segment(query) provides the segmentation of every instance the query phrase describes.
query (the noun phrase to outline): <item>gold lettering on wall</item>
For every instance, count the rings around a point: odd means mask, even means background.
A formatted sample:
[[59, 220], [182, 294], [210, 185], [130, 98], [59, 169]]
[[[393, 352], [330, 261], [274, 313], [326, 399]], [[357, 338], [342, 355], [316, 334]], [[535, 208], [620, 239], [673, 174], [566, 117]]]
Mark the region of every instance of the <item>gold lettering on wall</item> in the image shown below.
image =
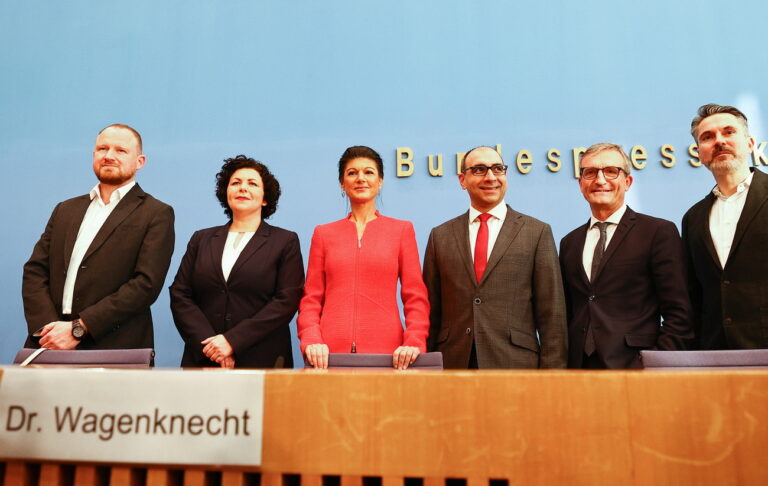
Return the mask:
[[669, 144], [663, 144], [660, 149], [660, 153], [662, 157], [661, 164], [666, 168], [671, 168], [675, 165], [676, 161], [676, 157], [674, 154], [674, 147]]
[[573, 160], [574, 178], [579, 178], [580, 174], [580, 161], [581, 157], [586, 150], [586, 147], [577, 147], [572, 149]]
[[414, 170], [413, 157], [413, 150], [408, 147], [398, 147], [396, 151], [397, 178], [412, 176]]
[[765, 148], [768, 143], [764, 141], [758, 145], [753, 149], [753, 163], [756, 167], [761, 164], [764, 165], [768, 165], [768, 159], [764, 153]]
[[526, 174], [530, 172], [532, 168], [533, 161], [530, 152], [527, 150], [522, 150], [517, 153], [516, 162], [517, 170], [522, 174]]
[[[426, 160], [428, 174], [432, 177], [443, 177], [446, 172], [443, 153], [429, 154], [425, 157], [421, 156], [419, 162], [414, 161], [414, 151], [409, 147], [396, 147], [396, 174], [398, 178], [411, 177], [415, 172], [416, 166], [419, 165], [419, 170], [423, 170], [420, 165]], [[520, 174], [525, 175], [531, 173], [534, 163], [533, 153], [527, 149], [522, 149], [516, 153], [514, 163], [515, 167]], [[643, 145], [634, 145], [629, 151], [630, 162], [635, 170], [642, 170], [647, 167], [648, 153]], [[671, 144], [665, 144], [659, 146], [658, 151], [660, 158], [659, 162], [663, 168], [673, 168], [677, 162], [676, 148]], [[556, 148], [551, 148], [546, 151], [547, 171], [554, 173], [559, 172], [563, 166], [562, 154], [566, 152]], [[768, 166], [768, 141], [764, 141], [755, 145], [752, 152], [752, 161], [755, 166]], [[571, 149], [573, 168], [573, 178], [579, 178], [581, 157], [587, 148], [582, 147], [574, 147]], [[687, 147], [688, 163], [696, 169], [702, 165], [696, 144], [692, 144]], [[456, 152], [456, 175], [460, 174], [466, 152]], [[491, 145], [501, 156], [502, 152], [502, 144]], [[509, 165], [513, 164], [511, 160], [505, 162]]]
[[[434, 157], [431, 153], [428, 157], [428, 166], [429, 174], [434, 177], [441, 176], [443, 175], [443, 155], [438, 153], [436, 157]], [[435, 167], [434, 163], [435, 158], [437, 163]]]
[[457, 175], [461, 173], [462, 164], [466, 153], [462, 152], [458, 153], [456, 153], [456, 173]]
[[688, 160], [689, 164], [694, 167], [700, 167], [702, 164], [698, 157], [698, 149], [696, 144], [691, 144], [688, 148], [688, 154], [693, 158]]
[[647, 164], [647, 154], [645, 148], [641, 145], [636, 145], [631, 148], [630, 154], [630, 160], [632, 164], [634, 169], [638, 170], [642, 170]]
[[548, 159], [547, 167], [549, 171], [554, 172], [558, 172], [561, 168], [561, 162], [560, 158], [561, 154], [559, 150], [555, 148], [551, 148], [547, 153], [547, 161]]

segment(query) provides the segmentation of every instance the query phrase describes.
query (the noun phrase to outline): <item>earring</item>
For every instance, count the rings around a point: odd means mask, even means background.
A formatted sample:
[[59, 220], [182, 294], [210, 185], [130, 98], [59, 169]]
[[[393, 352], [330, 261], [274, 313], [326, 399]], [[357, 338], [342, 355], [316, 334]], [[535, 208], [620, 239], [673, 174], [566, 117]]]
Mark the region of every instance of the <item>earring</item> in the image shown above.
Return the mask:
[[341, 197], [343, 200], [346, 196], [345, 190], [344, 192], [342, 189], [341, 193]]

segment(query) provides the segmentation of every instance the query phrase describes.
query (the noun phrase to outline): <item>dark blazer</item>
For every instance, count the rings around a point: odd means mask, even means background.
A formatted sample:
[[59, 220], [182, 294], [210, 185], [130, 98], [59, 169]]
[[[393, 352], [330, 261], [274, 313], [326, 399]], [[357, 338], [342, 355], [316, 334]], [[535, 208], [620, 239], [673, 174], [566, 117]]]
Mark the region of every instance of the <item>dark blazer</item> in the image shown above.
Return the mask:
[[681, 350], [692, 337], [691, 308], [686, 289], [686, 271], [682, 244], [677, 228], [672, 222], [637, 213], [627, 208], [613, 235], [601, 261], [594, 281], [590, 282], [583, 266], [583, 253], [589, 222], [571, 232], [561, 240], [560, 255], [567, 307], [569, 342], [569, 368], [581, 368], [587, 327], [592, 326], [597, 352], [607, 368], [640, 368], [639, 353], [640, 349]]
[[442, 352], [445, 368], [467, 368], [474, 337], [479, 368], [561, 368], [566, 366], [566, 330], [564, 300], [556, 249], [550, 227], [544, 223], [515, 211], [507, 206], [507, 215], [491, 253], [482, 281], [477, 284], [470, 250], [468, 212], [433, 229], [430, 235], [424, 262], [424, 279], [428, 290], [431, 308], [428, 350]]
[[[78, 270], [73, 297], [72, 314], [77, 315], [85, 322], [89, 332], [77, 349], [108, 349], [153, 347], [153, 331], [150, 305], [156, 300], [163, 286], [174, 247], [174, 209], [144, 192], [137, 183], [120, 201], [101, 227], [87, 251]], [[48, 323], [62, 319], [61, 311], [64, 285], [70, 259], [80, 226], [91, 201], [87, 194], [60, 203], [56, 206], [41, 237], [24, 267], [22, 291], [26, 319], [30, 335]], [[34, 346], [29, 338], [25, 346]]]
[[222, 270], [222, 256], [228, 232], [228, 225], [199, 230], [192, 236], [170, 291], [172, 312], [175, 323], [186, 345], [180, 366], [218, 366], [203, 355], [201, 340], [222, 333], [234, 349], [235, 367], [263, 368], [282, 367], [291, 368], [293, 364], [289, 324], [296, 312], [302, 295], [304, 280], [304, 270], [298, 237], [295, 233], [262, 222], [236, 261], [226, 282]]
[[709, 216], [715, 197], [711, 192], [686, 213], [682, 222], [682, 232], [689, 268], [689, 288], [696, 318], [696, 330], [698, 346], [702, 349], [737, 349], [768, 348], [768, 258], [766, 253], [768, 243], [768, 175], [754, 168], [754, 174], [743, 210], [737, 224], [732, 246], [724, 268], [720, 264], [709, 230]]

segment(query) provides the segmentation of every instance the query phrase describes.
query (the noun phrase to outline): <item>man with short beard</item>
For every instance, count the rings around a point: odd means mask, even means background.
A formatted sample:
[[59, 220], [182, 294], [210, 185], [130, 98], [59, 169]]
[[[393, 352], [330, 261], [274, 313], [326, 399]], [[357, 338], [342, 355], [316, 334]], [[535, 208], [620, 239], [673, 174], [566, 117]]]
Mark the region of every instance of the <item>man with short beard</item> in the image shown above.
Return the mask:
[[682, 221], [682, 232], [689, 268], [689, 290], [694, 308], [697, 339], [700, 349], [744, 349], [768, 347], [768, 260], [764, 256], [768, 241], [768, 176], [750, 166], [749, 161], [755, 142], [749, 133], [746, 116], [737, 108], [712, 104], [701, 106], [691, 125], [691, 134], [698, 145], [699, 159], [713, 174], [717, 184], [710, 193], [687, 212]]
[[88, 349], [153, 348], [153, 331], [150, 307], [162, 289], [174, 247], [174, 209], [144, 192], [135, 181], [135, 175], [146, 163], [140, 134], [128, 125], [113, 124], [98, 133], [93, 154], [93, 171], [100, 182], [87, 194], [59, 203], [54, 210], [43, 233], [24, 268], [22, 292], [29, 335], [26, 345], [63, 350]]

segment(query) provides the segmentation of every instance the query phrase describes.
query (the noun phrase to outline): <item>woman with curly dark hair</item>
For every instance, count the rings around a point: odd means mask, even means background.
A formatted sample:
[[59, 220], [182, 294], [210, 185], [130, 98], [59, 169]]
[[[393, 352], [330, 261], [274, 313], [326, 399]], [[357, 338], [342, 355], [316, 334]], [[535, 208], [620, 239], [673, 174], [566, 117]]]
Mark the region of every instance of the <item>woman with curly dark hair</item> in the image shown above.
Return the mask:
[[304, 282], [303, 262], [296, 233], [272, 226], [264, 221], [274, 213], [281, 193], [279, 183], [264, 164], [242, 155], [226, 160], [216, 177], [216, 195], [230, 221], [225, 225], [197, 231], [192, 237], [170, 290], [172, 312], [175, 324], [185, 342], [181, 366], [220, 366], [226, 368], [265, 368], [293, 366], [289, 324], [297, 310]]

